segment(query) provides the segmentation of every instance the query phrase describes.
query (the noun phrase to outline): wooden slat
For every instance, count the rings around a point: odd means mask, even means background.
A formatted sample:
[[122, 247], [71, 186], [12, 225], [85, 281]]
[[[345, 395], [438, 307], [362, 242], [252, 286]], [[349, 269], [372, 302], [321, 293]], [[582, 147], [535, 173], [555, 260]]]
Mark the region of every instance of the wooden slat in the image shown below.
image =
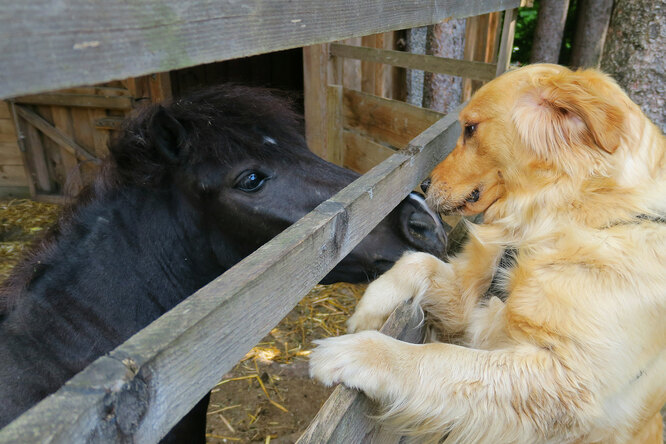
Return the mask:
[[344, 105], [343, 109], [344, 123], [345, 128], [350, 128], [364, 135], [397, 148], [404, 148], [411, 139], [427, 128], [443, 116], [441, 113], [407, 104], [408, 103], [378, 97], [357, 91], [345, 89], [343, 93]]
[[22, 165], [23, 163], [19, 147], [16, 140], [12, 142], [0, 142], [0, 165]]
[[16, 135], [14, 126], [13, 122], [9, 119], [0, 119], [0, 143], [4, 143], [16, 141]]
[[0, 119], [9, 119], [11, 116], [10, 112], [9, 105], [8, 103], [4, 101], [0, 101]]
[[[65, 178], [64, 194], [76, 195], [83, 186], [78, 160], [75, 154], [61, 146], [61, 154], [63, 167]], [[55, 128], [70, 138], [74, 135], [74, 123], [69, 109], [65, 107], [60, 107], [54, 106], [51, 111]]]
[[521, 0], [471, 0], [467, 1], [435, 0], [425, 2], [418, 0], [366, 0], [359, 2], [344, 0], [249, 0], [241, 2], [226, 0], [212, 2], [207, 0], [147, 0], [142, 2], [77, 0], [69, 0], [64, 4], [50, 0], [23, 0], [4, 3], [0, 21], [0, 67], [0, 98], [89, 84], [94, 84], [262, 53], [316, 44], [358, 36], [437, 23], [449, 17], [461, 18], [519, 6]]
[[[363, 443], [390, 444], [400, 442], [400, 437], [382, 429], [370, 416], [377, 413], [372, 402], [361, 392], [339, 385], [322, 407], [296, 444], [316, 444]], [[413, 316], [414, 312], [409, 303], [405, 303], [396, 309], [383, 326], [380, 332], [407, 342], [418, 343], [422, 342], [423, 336], [421, 320], [419, 316]]]
[[331, 55], [387, 64], [412, 69], [416, 69], [431, 72], [471, 78], [482, 80], [490, 80], [495, 77], [496, 65], [487, 63], [453, 59], [421, 54], [413, 54], [401, 51], [387, 50], [339, 44], [330, 44]]
[[343, 165], [345, 152], [342, 133], [343, 129], [342, 121], [343, 93], [343, 87], [340, 85], [329, 85], [327, 88], [327, 153], [329, 161], [338, 165]]
[[341, 191], [237, 265], [135, 335], [112, 352], [98, 359], [57, 391], [0, 431], [0, 443], [31, 442], [111, 442], [130, 439], [120, 435], [121, 430], [130, 435], [135, 442], [155, 442], [174, 424], [254, 345], [296, 305], [300, 298], [332, 268], [451, 151], [460, 133], [456, 115], [449, 115], [415, 138], [407, 149], [395, 154]]
[[345, 149], [343, 166], [362, 174], [366, 172], [395, 153], [395, 150], [377, 143], [372, 140], [357, 133], [349, 131], [343, 131], [343, 138]]
[[95, 95], [108, 97], [121, 96], [131, 97], [132, 95], [130, 91], [125, 88], [102, 86], [78, 86], [80, 87], [69, 88], [56, 91], [62, 94], [87, 95]]
[[28, 176], [29, 181], [33, 181], [36, 189], [47, 193], [52, 191], [52, 182], [49, 174], [45, 149], [41, 138], [36, 128], [27, 120], [19, 118], [20, 126], [25, 137], [25, 143], [27, 148], [25, 152], [25, 165], [29, 167], [30, 172], [26, 172]]
[[56, 143], [69, 151], [73, 154], [77, 154], [90, 161], [99, 162], [99, 159], [93, 155], [77, 143], [70, 137], [63, 133], [37, 114], [26, 107], [16, 105], [16, 110], [19, 116], [23, 118], [33, 126], [41, 131], [45, 135]]
[[24, 170], [27, 180], [27, 184], [30, 196], [35, 196], [36, 192], [36, 184], [32, 174], [27, 151], [25, 136], [23, 129], [26, 123], [21, 121], [17, 114], [16, 105], [11, 102], [6, 102], [9, 106], [13, 124], [15, 129], [16, 139], [21, 155]]
[[22, 165], [0, 165], [0, 186], [26, 186], [28, 180], [26, 176], [25, 170]]
[[499, 52], [497, 66], [496, 75], [500, 75], [509, 69], [511, 59], [511, 55], [513, 50], [513, 45], [517, 15], [517, 9], [512, 9], [505, 12]]
[[132, 109], [132, 98], [125, 96], [113, 96], [107, 97], [95, 95], [84, 95], [53, 93], [32, 95], [15, 97], [14, 102], [21, 104], [52, 105], [59, 106], [93, 108], [124, 110], [128, 110]]
[[323, 159], [330, 160], [329, 156], [327, 140], [327, 99], [328, 73], [328, 45], [314, 45], [303, 48], [304, 86], [304, 100], [305, 134], [308, 147], [316, 154]]

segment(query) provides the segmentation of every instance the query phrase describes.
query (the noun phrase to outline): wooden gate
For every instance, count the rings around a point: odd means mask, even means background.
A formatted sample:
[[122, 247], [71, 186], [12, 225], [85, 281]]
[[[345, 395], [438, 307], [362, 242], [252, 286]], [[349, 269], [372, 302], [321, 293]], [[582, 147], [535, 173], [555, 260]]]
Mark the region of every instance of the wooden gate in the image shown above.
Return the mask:
[[111, 133], [115, 130], [134, 107], [141, 103], [160, 101], [170, 96], [169, 74], [157, 74], [96, 86], [71, 88], [47, 93], [15, 97], [10, 101], [10, 108], [15, 122], [19, 145], [32, 199], [46, 202], [63, 203], [75, 196], [97, 174], [99, 165], [108, 152], [108, 145]]
[[[380, 221], [452, 150], [460, 132], [455, 113], [444, 116], [408, 143], [400, 151], [356, 137], [379, 136], [375, 133], [345, 135], [344, 125], [352, 134], [367, 113], [349, 111], [375, 99], [345, 90], [325, 75], [306, 77], [306, 115], [315, 116], [307, 122], [309, 139], [313, 134], [330, 135], [317, 150], [329, 157], [361, 145], [391, 149], [389, 157], [234, 267], [175, 307], [110, 353], [98, 359], [62, 387], [0, 431], [0, 443], [29, 442], [157, 442], [234, 364], [294, 307], [301, 297], [333, 268]], [[26, 0], [5, 5], [5, 14], [0, 16], [0, 41], [17, 41], [0, 52], [0, 99], [82, 84], [94, 84], [210, 62], [301, 46], [319, 45], [315, 53], [306, 49], [306, 62], [323, 74], [338, 57], [365, 57], [354, 49], [335, 47], [322, 51], [322, 43], [435, 23], [450, 17], [466, 17], [519, 7], [521, 0], [437, 0], [426, 2], [399, 0], [369, 0], [357, 3], [340, 0], [254, 0], [242, 2], [191, 0], [167, 0], [142, 4], [120, 1], [69, 0], [67, 12], [60, 1]], [[328, 442], [344, 435], [349, 443], [381, 434], [367, 433], [375, 428], [356, 406], [363, 405], [361, 394], [348, 393], [350, 408], [325, 431], [315, 425], [302, 440], [306, 442]], [[495, 70], [507, 68], [514, 12], [510, 10], [505, 19], [506, 36]], [[84, 154], [61, 139], [58, 148], [76, 156], [80, 166]], [[391, 332], [405, 331], [406, 317], [395, 316]], [[377, 127], [371, 131], [385, 131], [387, 122], [372, 114]], [[370, 55], [392, 63], [385, 49]], [[348, 411], [363, 421], [346, 422]], [[342, 427], [338, 424], [361, 424], [361, 428]], [[205, 356], [206, 365], [190, 365]], [[94, 146], [82, 147], [94, 154]]]

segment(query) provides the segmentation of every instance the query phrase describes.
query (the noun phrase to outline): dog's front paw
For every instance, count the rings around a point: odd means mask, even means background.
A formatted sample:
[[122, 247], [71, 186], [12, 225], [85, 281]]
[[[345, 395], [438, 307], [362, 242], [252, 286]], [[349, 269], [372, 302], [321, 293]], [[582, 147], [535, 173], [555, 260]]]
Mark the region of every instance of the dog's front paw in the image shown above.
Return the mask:
[[370, 284], [362, 298], [358, 304], [354, 313], [347, 321], [347, 332], [352, 333], [367, 330], [379, 330], [390, 315], [400, 303], [410, 298], [411, 294], [400, 294], [402, 289], [393, 282], [392, 276], [386, 274]]
[[391, 347], [389, 343], [392, 339], [376, 331], [366, 331], [359, 333], [346, 335], [315, 341], [318, 346], [311, 354], [309, 368], [311, 377], [318, 380], [328, 386], [338, 383], [361, 390], [372, 397], [380, 397], [388, 379], [387, 371], [386, 360], [390, 359]]

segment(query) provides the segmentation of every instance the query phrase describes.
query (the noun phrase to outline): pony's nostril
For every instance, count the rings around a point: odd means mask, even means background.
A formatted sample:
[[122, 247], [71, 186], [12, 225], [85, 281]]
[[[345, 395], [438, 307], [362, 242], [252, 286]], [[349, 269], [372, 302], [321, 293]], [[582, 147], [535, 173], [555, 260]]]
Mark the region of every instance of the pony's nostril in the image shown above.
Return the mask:
[[423, 192], [426, 193], [429, 188], [431, 184], [431, 180], [432, 179], [428, 178], [421, 183], [420, 187]]

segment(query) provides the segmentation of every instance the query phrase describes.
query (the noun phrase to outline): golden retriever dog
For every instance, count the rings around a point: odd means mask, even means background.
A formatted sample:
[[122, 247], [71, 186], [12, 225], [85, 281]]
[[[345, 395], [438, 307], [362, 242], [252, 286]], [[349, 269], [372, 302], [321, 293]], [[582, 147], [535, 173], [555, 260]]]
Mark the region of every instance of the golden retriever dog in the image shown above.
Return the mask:
[[[363, 391], [385, 408], [381, 417], [400, 432], [414, 435], [417, 441], [439, 441], [447, 434], [446, 443], [662, 443], [660, 409], [666, 401], [666, 139], [662, 133], [609, 77], [595, 70], [574, 71], [555, 65], [533, 65], [508, 72], [480, 88], [460, 114], [461, 135], [453, 152], [433, 170], [426, 199], [439, 213], [484, 214], [484, 224], [470, 226], [470, 239], [461, 253], [446, 263], [425, 253], [409, 253], [369, 286], [348, 324], [351, 334], [321, 341], [311, 356], [310, 375], [328, 385], [340, 382]], [[424, 311], [443, 342], [411, 345], [375, 332], [398, 304], [410, 299]]]

